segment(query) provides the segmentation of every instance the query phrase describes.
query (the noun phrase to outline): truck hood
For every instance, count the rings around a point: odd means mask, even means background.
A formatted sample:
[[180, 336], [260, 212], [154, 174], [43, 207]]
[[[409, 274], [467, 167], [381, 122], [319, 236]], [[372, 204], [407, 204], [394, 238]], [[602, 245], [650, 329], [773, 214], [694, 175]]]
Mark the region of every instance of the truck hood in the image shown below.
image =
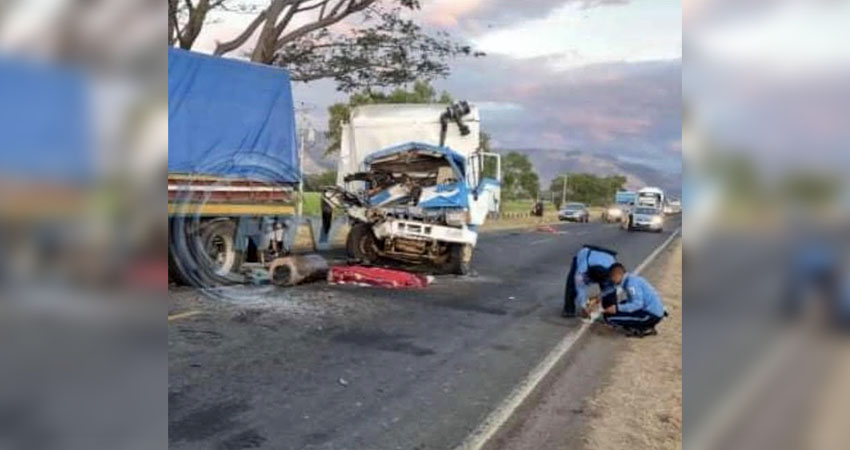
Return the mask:
[[[367, 167], [377, 164], [385, 164], [397, 161], [401, 164], [412, 166], [408, 170], [412, 170], [416, 167], [410, 164], [411, 160], [419, 159], [425, 161], [429, 158], [445, 159], [450, 163], [460, 180], [464, 178], [466, 159], [463, 155], [447, 147], [441, 147], [429, 144], [418, 142], [408, 142], [406, 143], [384, 149], [373, 153], [364, 159], [364, 163]], [[400, 165], [398, 170], [403, 171], [405, 168]]]
[[379, 151], [367, 157], [364, 161], [367, 170], [378, 169], [391, 172], [412, 174], [431, 171], [440, 166], [445, 167], [447, 162], [452, 169], [456, 180], [433, 185], [422, 188], [418, 200], [418, 206], [428, 209], [447, 208], [468, 208], [469, 189], [466, 185], [465, 174], [465, 157], [447, 147], [441, 147], [418, 142], [409, 142]]

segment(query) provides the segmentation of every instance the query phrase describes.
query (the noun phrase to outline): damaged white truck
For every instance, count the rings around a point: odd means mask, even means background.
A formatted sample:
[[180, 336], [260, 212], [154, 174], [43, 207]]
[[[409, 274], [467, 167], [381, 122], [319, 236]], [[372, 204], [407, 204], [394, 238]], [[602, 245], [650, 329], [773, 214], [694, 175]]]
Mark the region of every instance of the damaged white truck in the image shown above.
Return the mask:
[[464, 102], [448, 105], [416, 104], [370, 105], [353, 108], [349, 122], [343, 124], [337, 185], [323, 190], [323, 218], [329, 223], [332, 208], [343, 208], [351, 226], [346, 243], [349, 257], [372, 265], [386, 259], [412, 264], [425, 264], [444, 272], [464, 275], [469, 272], [479, 227], [485, 222], [488, 213], [499, 211], [501, 170], [499, 154], [481, 152], [478, 109]]

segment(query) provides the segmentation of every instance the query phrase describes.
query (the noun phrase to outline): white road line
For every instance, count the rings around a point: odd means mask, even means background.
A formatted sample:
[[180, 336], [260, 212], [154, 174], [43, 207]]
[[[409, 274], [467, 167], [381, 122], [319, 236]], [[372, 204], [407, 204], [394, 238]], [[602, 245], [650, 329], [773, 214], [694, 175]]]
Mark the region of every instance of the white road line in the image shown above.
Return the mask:
[[[510, 393], [484, 420], [475, 430], [474, 429], [455, 450], [478, 450], [484, 447], [508, 421], [514, 413], [535, 390], [541, 382], [556, 365], [590, 328], [591, 322], [587, 321], [581, 324], [578, 330], [565, 336], [530, 373], [519, 382]], [[632, 273], [639, 273], [669, 245], [680, 232], [681, 228], [675, 231], [646, 258]]]
[[546, 238], [544, 239], [537, 240], [530, 242], [530, 245], [536, 245], [544, 242], [548, 242], [554, 239], [550, 238]]

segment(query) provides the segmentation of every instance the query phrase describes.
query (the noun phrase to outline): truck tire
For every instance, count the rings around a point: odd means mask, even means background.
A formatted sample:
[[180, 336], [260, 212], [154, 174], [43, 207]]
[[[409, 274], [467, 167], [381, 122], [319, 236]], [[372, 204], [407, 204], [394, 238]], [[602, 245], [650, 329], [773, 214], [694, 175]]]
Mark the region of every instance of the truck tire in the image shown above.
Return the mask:
[[349, 256], [366, 264], [373, 264], [378, 261], [380, 256], [378, 248], [378, 243], [375, 237], [370, 224], [364, 223], [357, 223], [351, 229], [347, 238], [346, 245]]
[[210, 267], [211, 272], [218, 276], [225, 277], [233, 273], [237, 273], [241, 267], [242, 259], [240, 254], [236, 252], [235, 245], [237, 226], [236, 222], [228, 218], [219, 218], [208, 222], [202, 225], [200, 235], [201, 242], [205, 251], [205, 255], [212, 264]]
[[169, 254], [169, 270], [179, 283], [200, 287], [208, 287], [223, 284], [228, 284], [241, 281], [239, 271], [242, 261], [242, 254], [235, 251], [236, 222], [228, 218], [219, 218], [202, 223], [198, 226], [189, 220], [171, 219]]
[[447, 271], [452, 274], [459, 275], [468, 275], [470, 271], [473, 248], [470, 244], [452, 244], [449, 251], [450, 252], [449, 257]]

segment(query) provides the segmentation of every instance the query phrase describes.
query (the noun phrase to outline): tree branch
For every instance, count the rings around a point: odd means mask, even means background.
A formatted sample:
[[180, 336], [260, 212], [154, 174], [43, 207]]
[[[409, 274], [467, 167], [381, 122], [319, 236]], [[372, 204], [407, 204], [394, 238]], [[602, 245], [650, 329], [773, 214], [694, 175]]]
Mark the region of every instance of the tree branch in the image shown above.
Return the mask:
[[297, 12], [299, 11], [297, 7], [297, 3], [290, 5], [284, 18], [279, 22], [275, 28], [275, 37], [280, 35], [283, 32]]
[[214, 52], [214, 55], [220, 56], [237, 49], [246, 43], [250, 37], [256, 30], [266, 19], [266, 11], [261, 11], [257, 16], [241, 34], [232, 40], [224, 43], [218, 42], [216, 44], [216, 48]]
[[[357, 0], [342, 0], [337, 4], [326, 18], [304, 25], [281, 37], [275, 42], [275, 49], [280, 49], [287, 43], [304, 36], [312, 32], [329, 26], [338, 22], [349, 15], [364, 9], [377, 0], [360, 0], [359, 4]], [[337, 14], [339, 7], [349, 1], [349, 5], [341, 12]]]

